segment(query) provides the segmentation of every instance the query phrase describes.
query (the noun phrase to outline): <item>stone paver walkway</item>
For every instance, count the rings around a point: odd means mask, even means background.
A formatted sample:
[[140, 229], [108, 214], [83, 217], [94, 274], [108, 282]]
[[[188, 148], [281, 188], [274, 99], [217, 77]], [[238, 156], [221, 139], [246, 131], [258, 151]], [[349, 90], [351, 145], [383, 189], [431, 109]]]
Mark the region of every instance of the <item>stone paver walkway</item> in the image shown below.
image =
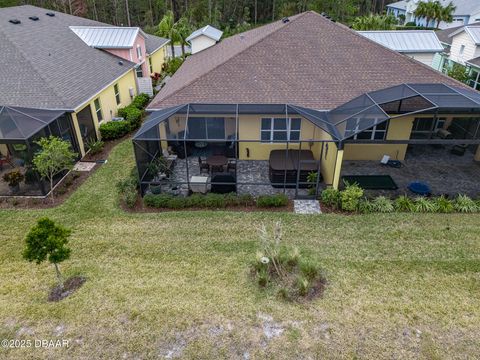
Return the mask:
[[321, 210], [320, 205], [318, 200], [304, 200], [298, 199], [300, 200], [294, 200], [294, 212], [298, 214], [320, 214]]

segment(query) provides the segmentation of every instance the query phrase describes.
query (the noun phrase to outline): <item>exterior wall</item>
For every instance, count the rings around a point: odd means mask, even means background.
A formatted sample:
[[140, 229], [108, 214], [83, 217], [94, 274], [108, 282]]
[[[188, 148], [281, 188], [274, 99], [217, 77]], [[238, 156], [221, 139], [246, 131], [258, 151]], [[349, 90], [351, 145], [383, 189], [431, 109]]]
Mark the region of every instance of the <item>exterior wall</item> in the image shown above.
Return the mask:
[[480, 22], [480, 12], [474, 14], [472, 14], [469, 19], [468, 22], [470, 24], [477, 22]]
[[[336, 144], [332, 142], [326, 143], [315, 143], [312, 149], [314, 155], [318, 154], [321, 155], [321, 164], [320, 162], [321, 173], [324, 183], [328, 185], [333, 185], [334, 181], [336, 165], [338, 157], [338, 149]], [[332, 140], [332, 137], [327, 133], [321, 129], [317, 128], [314, 138], [316, 140]]]
[[216, 41], [204, 35], [201, 35], [191, 40], [191, 46], [192, 54], [194, 54], [216, 44]]
[[[465, 64], [465, 61], [475, 58], [478, 50], [477, 47], [471, 37], [464, 31], [453, 37], [451, 49], [449, 59], [453, 61], [457, 62], [461, 64]], [[463, 53], [464, 54], [460, 54], [461, 45], [465, 46]]]
[[[83, 141], [82, 141], [78, 124], [77, 114], [86, 107], [90, 106], [98, 138], [100, 138], [99, 127], [99, 121], [95, 111], [94, 100], [99, 98], [103, 115], [104, 121], [110, 121], [113, 117], [117, 115], [118, 108], [126, 106], [130, 104], [132, 100], [130, 96], [130, 89], [131, 87], [136, 95], [136, 86], [134, 70], [131, 70], [117, 81], [99, 93], [96, 94], [84, 104], [77, 108], [72, 115], [74, 126], [82, 155], [85, 154]], [[115, 96], [114, 85], [118, 83], [121, 101], [121, 104], [117, 106]]]
[[[151, 59], [152, 65], [152, 69], [153, 73], [161, 73], [163, 64], [165, 63], [165, 60], [167, 55], [166, 50], [166, 46], [163, 46], [163, 47], [155, 52], [151, 55], [150, 54], [149, 59]], [[147, 66], [149, 66], [149, 61], [147, 58]]]
[[8, 152], [8, 148], [6, 144], [0, 144], [0, 154], [4, 155], [5, 156], [6, 156]]
[[[271, 150], [286, 149], [286, 143], [271, 143], [249, 142], [239, 142], [239, 159], [244, 160], [268, 160]], [[277, 115], [239, 115], [239, 133], [238, 135], [240, 140], [260, 140], [261, 132], [261, 117], [282, 117]], [[315, 138], [315, 131], [321, 131], [309, 121], [305, 119], [302, 119], [301, 126], [300, 138], [302, 141], [302, 149], [306, 150], [311, 148], [306, 142]], [[299, 149], [299, 144], [297, 143], [289, 143], [289, 149]], [[319, 152], [312, 149], [315, 157], [318, 158]], [[300, 116], [291, 116], [295, 118]], [[248, 149], [248, 157], [247, 154], [247, 147]]]
[[[384, 155], [388, 155], [393, 159], [404, 160], [408, 144], [346, 144], [344, 151], [344, 160], [376, 160], [380, 161]], [[415, 116], [407, 118], [403, 117], [390, 120], [389, 127], [388, 125], [386, 140], [409, 140]]]
[[440, 53], [436, 53], [433, 58], [431, 67], [438, 71], [442, 71], [445, 59]]
[[[146, 49], [145, 40], [142, 35], [138, 34], [131, 49], [106, 49], [106, 51], [117, 56], [132, 62], [139, 64], [143, 62], [142, 66], [142, 70], [144, 75], [144, 77], [148, 77], [150, 74], [147, 62], [145, 62], [146, 56]], [[137, 49], [138, 45], [142, 50], [142, 56], [138, 57], [137, 53]]]
[[433, 67], [433, 63], [434, 57], [436, 54], [437, 53], [406, 53], [404, 54], [422, 63], [431, 67]]

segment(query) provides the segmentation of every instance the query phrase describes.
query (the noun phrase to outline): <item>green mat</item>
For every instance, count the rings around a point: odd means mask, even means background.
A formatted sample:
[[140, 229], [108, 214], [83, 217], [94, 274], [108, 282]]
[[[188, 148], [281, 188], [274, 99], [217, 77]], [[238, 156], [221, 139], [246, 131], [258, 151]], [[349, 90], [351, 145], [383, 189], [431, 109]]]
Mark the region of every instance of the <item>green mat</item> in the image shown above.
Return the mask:
[[362, 188], [368, 190], [394, 190], [398, 189], [398, 187], [390, 175], [351, 175], [349, 176], [342, 176], [342, 180], [344, 184], [347, 183], [351, 184], [356, 183]]

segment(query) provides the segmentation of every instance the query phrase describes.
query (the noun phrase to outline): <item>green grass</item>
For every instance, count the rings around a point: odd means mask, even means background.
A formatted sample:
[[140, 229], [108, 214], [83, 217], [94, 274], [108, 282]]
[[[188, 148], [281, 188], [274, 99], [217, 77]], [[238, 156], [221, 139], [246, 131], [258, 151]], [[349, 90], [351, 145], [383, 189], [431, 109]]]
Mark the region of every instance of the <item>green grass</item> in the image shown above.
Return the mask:
[[[480, 352], [480, 216], [473, 214], [394, 214], [300, 216], [286, 213], [187, 212], [128, 214], [119, 209], [115, 185], [117, 180], [127, 175], [133, 165], [132, 147], [128, 140], [115, 148], [106, 164], [96, 172], [60, 207], [47, 210], [0, 210], [0, 339], [71, 339], [69, 349], [0, 349], [0, 358], [13, 359], [64, 358], [78, 359], [161, 358], [170, 351], [183, 358], [242, 358], [246, 351], [252, 359], [333, 358], [357, 359], [384, 358], [457, 359], [475, 358]], [[269, 225], [279, 218], [283, 223], [285, 244], [309, 250], [318, 258], [328, 280], [325, 296], [308, 304], [287, 303], [262, 293], [250, 280], [248, 270], [259, 244], [256, 226], [264, 222]], [[86, 284], [74, 295], [58, 303], [48, 303], [45, 297], [55, 282], [53, 266], [29, 264], [20, 257], [27, 231], [40, 216], [47, 216], [74, 230], [71, 240], [72, 258], [60, 266], [66, 276], [81, 274], [88, 278]], [[270, 326], [283, 330], [279, 336], [267, 340], [263, 329]]]

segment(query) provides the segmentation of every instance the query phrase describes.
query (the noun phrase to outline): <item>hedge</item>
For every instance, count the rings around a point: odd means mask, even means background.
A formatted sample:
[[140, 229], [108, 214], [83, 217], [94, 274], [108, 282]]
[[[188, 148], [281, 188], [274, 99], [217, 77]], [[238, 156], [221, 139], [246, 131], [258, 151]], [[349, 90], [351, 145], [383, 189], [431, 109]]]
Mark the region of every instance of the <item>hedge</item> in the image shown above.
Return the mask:
[[125, 120], [119, 121], [112, 121], [101, 124], [99, 129], [103, 140], [112, 140], [120, 138], [124, 136], [129, 132], [131, 128], [131, 124]]

